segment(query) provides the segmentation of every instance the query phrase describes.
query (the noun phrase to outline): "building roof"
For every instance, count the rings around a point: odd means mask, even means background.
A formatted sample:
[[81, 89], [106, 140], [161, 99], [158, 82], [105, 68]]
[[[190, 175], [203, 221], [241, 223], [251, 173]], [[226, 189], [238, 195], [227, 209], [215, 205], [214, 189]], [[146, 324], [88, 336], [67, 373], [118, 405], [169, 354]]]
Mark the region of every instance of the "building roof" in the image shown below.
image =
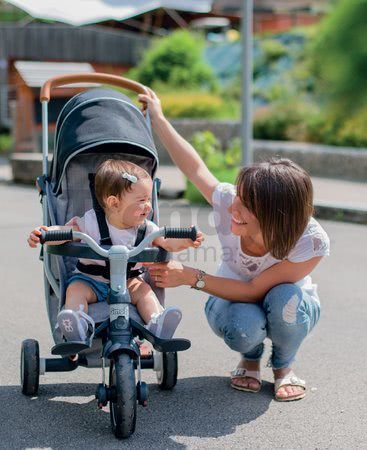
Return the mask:
[[25, 11], [33, 17], [58, 21], [77, 26], [111, 20], [121, 21], [159, 8], [166, 8], [176, 10], [203, 12], [210, 12], [213, 0], [111, 0], [107, 1], [101, 0], [64, 0], [61, 2], [57, 0], [4, 0]]
[[[40, 88], [48, 79], [62, 75], [86, 72], [90, 73], [94, 72], [94, 68], [88, 63], [74, 63], [52, 62], [26, 61], [16, 61], [14, 64], [21, 77], [28, 86], [34, 88]], [[68, 87], [85, 86], [88, 84], [78, 84], [68, 85]]]
[[[322, 4], [327, 3], [327, 0], [258, 0], [254, 0], [254, 11], [287, 11], [308, 10], [312, 10], [319, 7], [321, 3]], [[218, 11], [227, 12], [228, 14], [233, 13], [238, 13], [242, 11], [243, 0], [214, 0], [213, 10]]]

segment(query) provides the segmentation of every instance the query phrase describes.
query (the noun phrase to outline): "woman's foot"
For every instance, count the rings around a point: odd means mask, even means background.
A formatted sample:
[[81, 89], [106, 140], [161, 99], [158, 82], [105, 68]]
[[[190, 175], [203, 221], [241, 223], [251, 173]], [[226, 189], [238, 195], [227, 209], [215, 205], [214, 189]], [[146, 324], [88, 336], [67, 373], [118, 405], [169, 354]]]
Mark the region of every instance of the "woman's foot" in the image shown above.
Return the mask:
[[231, 387], [238, 390], [249, 392], [259, 392], [261, 387], [260, 368], [260, 361], [249, 361], [242, 359], [238, 365], [236, 369], [231, 372]]
[[281, 369], [273, 369], [274, 374], [275, 386], [275, 399], [278, 401], [292, 401], [301, 399], [305, 397], [305, 393], [306, 387], [305, 381], [298, 378], [290, 368], [285, 368]]

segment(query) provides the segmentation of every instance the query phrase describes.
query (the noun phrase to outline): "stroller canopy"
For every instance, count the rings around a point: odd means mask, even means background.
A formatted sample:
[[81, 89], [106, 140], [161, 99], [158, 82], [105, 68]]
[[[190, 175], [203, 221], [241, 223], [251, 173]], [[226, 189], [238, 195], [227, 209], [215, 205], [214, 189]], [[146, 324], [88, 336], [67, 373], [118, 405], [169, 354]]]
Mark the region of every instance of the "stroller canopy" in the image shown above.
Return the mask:
[[68, 101], [58, 117], [55, 134], [55, 146], [51, 170], [51, 181], [54, 187], [54, 194], [59, 194], [62, 180], [67, 166], [73, 157], [81, 153], [109, 153], [112, 146], [116, 152], [121, 153], [122, 160], [124, 153], [133, 154], [149, 158], [152, 162], [152, 171], [151, 176], [153, 177], [158, 165], [158, 156], [151, 133], [145, 118], [137, 106], [133, 104], [129, 98], [116, 90], [105, 88], [98, 88], [89, 90], [77, 95]]

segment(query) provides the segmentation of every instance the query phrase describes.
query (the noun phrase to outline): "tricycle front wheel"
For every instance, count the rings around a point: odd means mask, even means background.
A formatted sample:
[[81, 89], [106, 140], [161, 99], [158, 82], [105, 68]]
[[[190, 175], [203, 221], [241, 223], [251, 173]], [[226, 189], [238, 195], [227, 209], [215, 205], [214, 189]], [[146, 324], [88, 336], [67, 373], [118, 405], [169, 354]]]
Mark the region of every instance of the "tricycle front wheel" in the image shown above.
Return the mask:
[[134, 432], [136, 423], [136, 414], [137, 396], [135, 378], [134, 363], [130, 355], [125, 353], [121, 353], [112, 358], [110, 364], [110, 370], [109, 383], [111, 392], [110, 409], [111, 426], [114, 433], [117, 438], [128, 438]]

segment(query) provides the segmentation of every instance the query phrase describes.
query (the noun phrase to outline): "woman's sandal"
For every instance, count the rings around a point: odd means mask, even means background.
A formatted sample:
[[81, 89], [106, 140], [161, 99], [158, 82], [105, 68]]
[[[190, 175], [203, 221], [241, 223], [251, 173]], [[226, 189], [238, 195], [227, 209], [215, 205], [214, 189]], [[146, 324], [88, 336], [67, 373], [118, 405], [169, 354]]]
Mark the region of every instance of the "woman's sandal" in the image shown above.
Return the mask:
[[[237, 390], [248, 392], [256, 393], [260, 391], [262, 382], [261, 383], [260, 371], [251, 371], [244, 368], [237, 368], [230, 372], [231, 376], [231, 387]], [[242, 385], [236, 384], [233, 381], [234, 378], [247, 378], [251, 380], [251, 379], [256, 381], [259, 383], [259, 387], [257, 389], [253, 389], [249, 387], [246, 387]]]
[[[282, 378], [276, 379], [274, 383], [275, 399], [280, 402], [287, 402], [292, 401], [299, 400], [305, 397], [306, 393], [306, 382], [295, 375], [293, 371], [290, 371], [286, 376]], [[286, 397], [278, 396], [277, 393], [280, 388], [286, 386], [291, 386], [296, 387], [298, 386], [303, 388], [303, 392], [298, 394], [292, 395]]]

